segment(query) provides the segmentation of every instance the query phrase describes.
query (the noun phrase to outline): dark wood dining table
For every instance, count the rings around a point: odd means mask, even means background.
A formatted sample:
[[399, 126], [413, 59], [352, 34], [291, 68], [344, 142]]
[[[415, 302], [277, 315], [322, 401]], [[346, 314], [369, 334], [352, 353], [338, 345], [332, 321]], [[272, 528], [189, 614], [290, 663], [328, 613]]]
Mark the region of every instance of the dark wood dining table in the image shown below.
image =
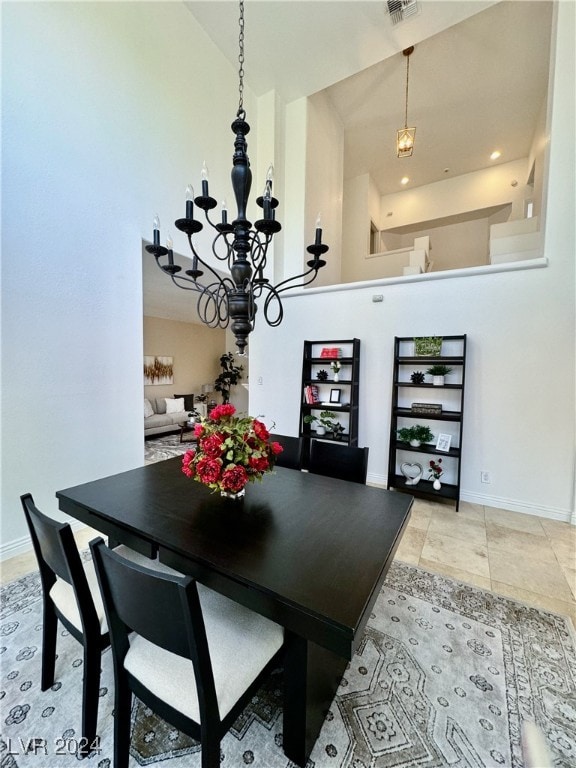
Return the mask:
[[283, 745], [286, 756], [299, 766], [305, 765], [348, 662], [352, 659], [410, 515], [412, 496], [280, 467], [259, 482], [249, 484], [243, 501], [222, 498], [181, 473], [181, 459], [177, 457], [56, 492], [60, 510], [109, 536], [111, 541], [124, 543], [151, 557], [157, 554], [161, 561], [282, 625], [286, 632], [285, 685], [283, 716]]

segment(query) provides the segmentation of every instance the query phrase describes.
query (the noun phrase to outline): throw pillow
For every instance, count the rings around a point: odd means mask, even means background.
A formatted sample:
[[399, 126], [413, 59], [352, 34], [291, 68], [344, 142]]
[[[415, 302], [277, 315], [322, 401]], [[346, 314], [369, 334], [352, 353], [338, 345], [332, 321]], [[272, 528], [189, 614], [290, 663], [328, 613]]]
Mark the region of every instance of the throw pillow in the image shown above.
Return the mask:
[[151, 404], [149, 400], [145, 398], [144, 401], [144, 417], [146, 418], [151, 416], [154, 415], [154, 411]]
[[194, 394], [174, 394], [174, 398], [184, 398], [184, 410], [189, 411], [193, 411], [195, 407], [194, 402], [195, 397]]
[[155, 408], [155, 412], [158, 414], [165, 414], [166, 412], [166, 398], [162, 398], [158, 397], [160, 398], [156, 398]]
[[167, 414], [183, 412], [184, 410], [184, 398], [172, 399], [174, 398], [165, 398], [166, 406], [166, 412]]

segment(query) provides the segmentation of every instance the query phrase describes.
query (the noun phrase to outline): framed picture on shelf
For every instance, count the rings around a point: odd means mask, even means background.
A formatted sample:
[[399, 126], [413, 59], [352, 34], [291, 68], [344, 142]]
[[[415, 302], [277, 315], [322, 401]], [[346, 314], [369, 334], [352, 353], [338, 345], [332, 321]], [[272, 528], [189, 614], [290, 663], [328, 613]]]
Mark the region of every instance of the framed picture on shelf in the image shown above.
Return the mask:
[[335, 404], [339, 404], [340, 402], [341, 394], [341, 390], [338, 388], [331, 388], [330, 393], [330, 398], [329, 402]]
[[443, 337], [414, 337], [414, 352], [415, 356], [424, 356], [422, 357], [436, 356], [440, 355], [442, 345]]
[[451, 435], [447, 434], [440, 433], [437, 438], [436, 449], [439, 451], [448, 452], [450, 448], [451, 440]]

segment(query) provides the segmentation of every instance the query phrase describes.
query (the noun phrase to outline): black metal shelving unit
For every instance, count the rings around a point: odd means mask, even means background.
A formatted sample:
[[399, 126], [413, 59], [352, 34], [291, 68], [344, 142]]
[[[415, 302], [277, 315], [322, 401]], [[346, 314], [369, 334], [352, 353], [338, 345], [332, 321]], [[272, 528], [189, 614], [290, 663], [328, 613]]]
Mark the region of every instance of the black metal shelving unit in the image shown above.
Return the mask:
[[[414, 337], [394, 337], [394, 365], [391, 408], [388, 477], [388, 488], [426, 498], [456, 501], [456, 510], [459, 510], [464, 403], [467, 335], [442, 336], [442, 351], [434, 356], [414, 355]], [[415, 447], [397, 438], [398, 429], [411, 423], [427, 424], [436, 437], [443, 424], [451, 439], [449, 451], [439, 450], [434, 442]], [[425, 472], [432, 456], [448, 460], [443, 464], [446, 478], [441, 477], [441, 489], [433, 489], [433, 481], [426, 479], [426, 475], [415, 485], [407, 485], [400, 468], [405, 463], [420, 464]], [[434, 364], [443, 364], [452, 368], [451, 381], [438, 386], [428, 381], [418, 384], [412, 382], [409, 377], [413, 371], [424, 372]], [[443, 406], [440, 413], [424, 413], [415, 411], [407, 402], [415, 398], [426, 404], [433, 391], [436, 404]]]
[[[360, 339], [354, 338], [341, 340], [324, 340], [304, 341], [302, 371], [300, 419], [300, 435], [303, 440], [303, 462], [305, 467], [309, 452], [311, 439], [319, 439], [351, 446], [358, 446], [359, 375], [360, 371]], [[326, 435], [318, 435], [312, 425], [304, 422], [304, 417], [309, 414], [327, 410], [334, 412], [344, 427], [344, 432], [337, 438]], [[331, 358], [321, 357], [323, 348], [340, 348], [343, 352], [338, 359], [341, 365], [338, 382], [334, 382], [333, 375], [329, 373], [327, 380], [322, 381], [317, 378], [318, 372], [323, 369], [330, 372]], [[327, 396], [318, 403], [312, 404], [306, 402], [304, 392], [306, 387], [314, 385]], [[341, 389], [344, 402], [337, 404], [328, 402], [330, 389], [335, 387]]]

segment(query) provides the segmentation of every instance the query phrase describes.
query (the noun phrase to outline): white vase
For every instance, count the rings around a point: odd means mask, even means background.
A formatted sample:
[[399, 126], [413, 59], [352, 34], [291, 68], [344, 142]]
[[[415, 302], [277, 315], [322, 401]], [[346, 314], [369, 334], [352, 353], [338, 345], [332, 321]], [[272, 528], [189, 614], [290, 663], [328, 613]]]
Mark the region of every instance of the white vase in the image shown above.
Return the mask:
[[411, 439], [409, 443], [411, 447], [418, 447], [421, 445], [421, 441], [415, 439]]
[[316, 434], [319, 435], [325, 435], [325, 427], [321, 425], [318, 425], [316, 428]]
[[337, 372], [334, 375], [333, 381], [336, 383], [340, 382], [339, 381], [339, 376]]
[[442, 376], [433, 376], [433, 382], [432, 382], [434, 386], [443, 386], [445, 382], [445, 378], [444, 375], [440, 375]]
[[437, 477], [433, 482], [433, 488], [436, 490], [440, 490], [441, 488], [441, 483], [439, 479]]

